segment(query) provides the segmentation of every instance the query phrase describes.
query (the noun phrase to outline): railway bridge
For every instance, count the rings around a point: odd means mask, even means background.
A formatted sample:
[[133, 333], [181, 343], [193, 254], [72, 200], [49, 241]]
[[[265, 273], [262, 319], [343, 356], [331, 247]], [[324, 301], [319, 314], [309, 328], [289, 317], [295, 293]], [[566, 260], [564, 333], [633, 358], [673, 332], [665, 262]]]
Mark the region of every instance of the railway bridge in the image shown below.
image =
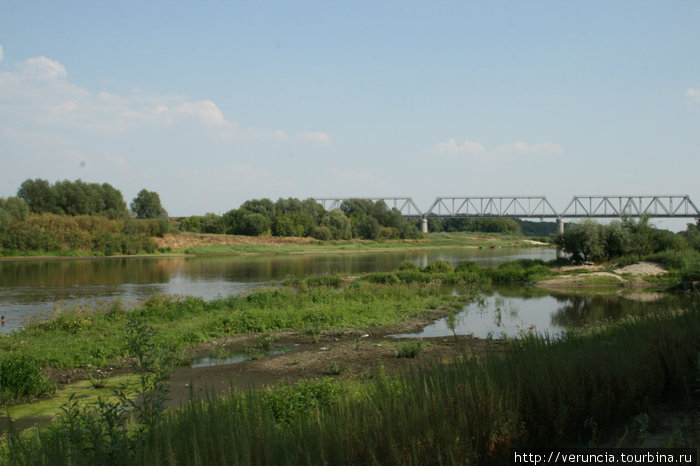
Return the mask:
[[[421, 211], [411, 197], [369, 197], [363, 198], [374, 202], [382, 201], [390, 208], [396, 208], [405, 218], [417, 218], [421, 220], [421, 232], [428, 232], [428, 222], [430, 218], [538, 218], [542, 220], [546, 218], [556, 219], [557, 229], [560, 233], [564, 231], [564, 219], [587, 218], [612, 218], [635, 217], [672, 218], [693, 218], [700, 222], [700, 211], [688, 195], [575, 195], [563, 210], [557, 211], [545, 196], [448, 196], [438, 197], [425, 212]], [[331, 197], [327, 198], [313, 198], [327, 210], [332, 210], [341, 206], [343, 202], [352, 198]]]

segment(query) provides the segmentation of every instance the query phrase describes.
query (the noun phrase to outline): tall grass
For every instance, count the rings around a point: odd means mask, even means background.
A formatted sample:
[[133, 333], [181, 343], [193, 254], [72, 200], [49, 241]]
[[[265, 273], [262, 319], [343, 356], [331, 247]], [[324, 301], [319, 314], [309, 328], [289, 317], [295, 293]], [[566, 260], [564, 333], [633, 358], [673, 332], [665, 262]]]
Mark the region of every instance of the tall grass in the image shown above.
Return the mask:
[[44, 373], [38, 360], [31, 355], [17, 355], [5, 356], [0, 359], [0, 403], [4, 404], [11, 401], [15, 401], [21, 398], [37, 396], [49, 393], [55, 390], [55, 387]]
[[[462, 357], [452, 361], [409, 370], [394, 378], [380, 372], [357, 392], [347, 391], [330, 381], [281, 387], [277, 403], [268, 391], [237, 392], [227, 397], [192, 401], [162, 419], [147, 434], [137, 431], [113, 442], [112, 464], [505, 464], [512, 447], [558, 447], [586, 442], [591, 438], [590, 425], [602, 429], [615, 425], [645, 410], [648, 404], [668, 398], [688, 403], [697, 388], [700, 312], [696, 309], [683, 313], [645, 318], [583, 335], [569, 335], [560, 340], [530, 337], [515, 342], [509, 353], [479, 359]], [[44, 430], [9, 436], [0, 455], [9, 464], [95, 464], [96, 450], [72, 444], [60, 424]]]

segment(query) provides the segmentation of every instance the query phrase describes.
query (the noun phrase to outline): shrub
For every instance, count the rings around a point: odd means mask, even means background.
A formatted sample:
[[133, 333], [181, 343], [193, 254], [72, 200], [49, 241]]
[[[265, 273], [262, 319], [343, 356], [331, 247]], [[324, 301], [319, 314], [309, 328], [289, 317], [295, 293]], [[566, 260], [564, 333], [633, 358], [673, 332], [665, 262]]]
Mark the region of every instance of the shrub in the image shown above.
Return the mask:
[[424, 342], [419, 340], [411, 340], [413, 341], [401, 342], [396, 345], [394, 353], [396, 358], [416, 358], [422, 351], [424, 346]]
[[271, 411], [276, 421], [282, 424], [289, 424], [296, 419], [316, 409], [329, 406], [337, 402], [342, 387], [340, 383], [327, 377], [320, 380], [303, 380], [293, 385], [282, 384], [267, 391], [264, 395], [264, 403]]
[[306, 278], [305, 281], [307, 286], [316, 286], [335, 287], [339, 287], [341, 283], [341, 278], [337, 275], [321, 274], [322, 275], [317, 275]]
[[362, 278], [372, 283], [388, 284], [399, 283], [400, 281], [398, 276], [390, 272], [376, 272], [372, 273], [368, 273]]
[[450, 273], [454, 271], [453, 266], [448, 262], [444, 260], [436, 260], [427, 265], [424, 269], [424, 272], [429, 273]]
[[47, 393], [52, 392], [55, 388], [46, 375], [42, 372], [40, 362], [32, 356], [24, 355], [16, 355], [12, 354], [4, 357], [0, 361], [0, 402], [5, 403], [12, 400], [27, 396], [38, 396]]

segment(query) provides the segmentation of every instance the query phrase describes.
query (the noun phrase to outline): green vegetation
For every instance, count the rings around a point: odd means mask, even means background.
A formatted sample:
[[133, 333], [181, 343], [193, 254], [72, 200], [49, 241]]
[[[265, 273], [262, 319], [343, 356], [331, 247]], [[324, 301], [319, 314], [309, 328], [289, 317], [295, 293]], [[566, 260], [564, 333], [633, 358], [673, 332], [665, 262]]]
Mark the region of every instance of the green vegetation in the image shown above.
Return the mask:
[[446, 233], [428, 233], [424, 238], [415, 240], [363, 240], [359, 239], [343, 240], [315, 241], [304, 244], [285, 243], [272, 245], [266, 244], [241, 244], [202, 246], [195, 246], [184, 249], [184, 253], [195, 255], [236, 255], [310, 253], [355, 252], [427, 248], [486, 247], [502, 248], [523, 247], [532, 247], [532, 245], [524, 242], [522, 237], [516, 237], [499, 234], [481, 234], [477, 238], [460, 232]]
[[559, 340], [528, 337], [513, 342], [509, 352], [477, 359], [462, 356], [449, 363], [416, 367], [392, 378], [380, 370], [368, 382], [347, 384], [328, 379], [234, 393], [223, 398], [193, 399], [179, 410], [165, 413], [149, 424], [137, 416], [124, 420], [105, 404], [78, 410], [69, 405], [59, 421], [44, 429], [9, 434], [0, 451], [0, 458], [10, 464], [425, 464], [439, 460], [445, 464], [505, 464], [513, 448], [595, 444], [596, 434], [622, 423], [657, 401], [672, 399], [681, 404], [689, 404], [698, 391], [700, 312], [696, 309], [682, 313], [638, 319], [580, 335], [571, 334]]
[[395, 358], [416, 358], [422, 351], [425, 345], [424, 341], [418, 340], [402, 342], [395, 344]]
[[674, 251], [699, 250], [700, 243], [694, 240], [697, 230], [696, 226], [688, 224], [688, 229], [685, 233], [674, 234], [666, 230], [658, 230], [649, 224], [649, 218], [645, 217], [638, 221], [628, 218], [603, 225], [589, 219], [569, 225], [562, 235], [553, 236], [554, 243], [570, 254], [573, 261], [598, 261], [629, 257], [638, 259], [649, 255], [665, 251]]
[[[148, 220], [134, 220], [126, 208], [121, 192], [108, 184], [85, 183], [80, 180], [73, 182], [66, 180], [52, 184], [43, 179], [27, 180], [19, 187], [18, 196], [0, 200], [0, 256], [41, 255], [77, 255], [81, 254], [100, 255], [151, 253], [155, 252], [155, 244], [150, 237], [161, 236], [170, 231], [170, 224], [162, 207], [157, 194], [142, 190], [132, 204], [138, 218], [152, 218]], [[149, 215], [157, 211], [160, 215]], [[158, 204], [159, 212], [153, 204]]]
[[154, 218], [167, 218], [167, 211], [162, 206], [158, 193], [142, 189], [134, 199], [130, 205], [131, 210], [137, 218], [141, 219]]
[[187, 347], [235, 333], [239, 334], [267, 332], [278, 330], [317, 328], [317, 333], [322, 329], [341, 327], [353, 328], [393, 324], [418, 315], [429, 309], [448, 308], [458, 305], [469, 297], [441, 296], [438, 286], [415, 286], [408, 284], [388, 287], [366, 282], [357, 282], [341, 289], [326, 285], [329, 279], [325, 279], [306, 289], [281, 288], [257, 291], [247, 295], [209, 301], [192, 297], [156, 296], [145, 302], [140, 308], [127, 312], [118, 304], [96, 309], [62, 309], [49, 321], [34, 321], [18, 332], [0, 338], [0, 357], [8, 356], [27, 355], [37, 360], [42, 367], [68, 368], [73, 367], [101, 367], [109, 363], [119, 365], [121, 360], [131, 354], [127, 342], [127, 323], [130, 318], [145, 319], [156, 333], [154, 340], [157, 347], [170, 350], [180, 362], [187, 359], [184, 352]]
[[553, 242], [570, 254], [573, 262], [590, 260], [615, 262], [622, 266], [636, 263], [642, 260], [659, 263], [665, 266], [671, 273], [660, 280], [673, 284], [680, 281], [691, 282], [700, 280], [700, 234], [696, 225], [688, 224], [686, 231], [675, 234], [664, 230], [659, 230], [650, 225], [646, 217], [637, 222], [627, 218], [620, 222], [614, 221], [607, 225], [601, 225], [589, 219], [569, 226], [563, 235], [556, 235]]
[[[492, 283], [530, 282], [548, 272], [541, 261], [522, 260], [509, 264], [503, 264], [495, 269], [466, 262], [455, 268], [443, 261], [437, 261], [421, 269], [403, 264], [400, 269], [389, 273], [369, 273], [351, 281], [337, 275], [320, 275], [289, 283], [286, 287], [261, 290], [245, 295], [207, 301], [196, 297], [154, 296], [137, 308], [127, 312], [119, 302], [95, 308], [70, 308], [58, 310], [51, 320], [34, 320], [20, 331], [0, 337], [0, 358], [28, 357], [39, 367], [66, 368], [86, 368], [125, 364], [132, 352], [129, 337], [130, 319], [142, 319], [153, 329], [155, 346], [171, 353], [176, 362], [187, 362], [187, 347], [233, 334], [261, 333], [257, 347], [250, 349], [263, 354], [269, 351], [271, 342], [264, 332], [292, 329], [306, 330], [315, 342], [322, 329], [359, 328], [394, 324], [423, 314], [426, 310], [441, 309], [448, 311], [469, 300], [470, 296], [445, 296], [440, 291], [440, 284], [488, 285]], [[11, 396], [20, 397], [26, 393], [17, 390]]]
[[119, 218], [127, 216], [128, 212], [121, 192], [108, 184], [86, 183], [80, 180], [73, 182], [67, 180], [55, 182], [52, 186], [47, 180], [39, 179], [28, 179], [20, 186], [17, 196], [24, 201], [29, 208], [30, 212], [35, 214], [46, 213], [75, 216], [82, 215], [104, 215], [110, 218]]
[[27, 255], [78, 255], [82, 253], [92, 255], [135, 254], [142, 252], [155, 253], [155, 245], [151, 236], [162, 236], [169, 228], [167, 220], [139, 220], [128, 218], [109, 219], [102, 216], [68, 216], [44, 213], [45, 214], [30, 214], [25, 220], [14, 220], [4, 229], [0, 224], [0, 255], [8, 256]]
[[10, 401], [15, 401], [21, 398], [28, 397], [37, 396], [42, 394], [49, 393], [55, 389], [53, 385], [42, 371], [42, 367], [37, 359], [29, 355], [23, 354], [6, 355], [0, 359], [0, 403], [4, 404]]
[[520, 283], [531, 283], [549, 277], [552, 273], [542, 260], [523, 259], [512, 262], [502, 263], [497, 268], [487, 267], [482, 267], [473, 262], [466, 261], [461, 263], [457, 268], [453, 268], [451, 264], [445, 261], [434, 261], [421, 270], [403, 263], [398, 270], [391, 272], [376, 272], [364, 274], [360, 280], [384, 284], [413, 283], [433, 283], [437, 282], [445, 284], [478, 284], [482, 285]]
[[359, 239], [382, 240], [416, 238], [420, 236], [416, 222], [406, 221], [397, 209], [389, 209], [383, 201], [374, 202], [362, 199], [352, 199], [344, 201], [338, 209], [328, 212], [318, 203], [312, 199], [301, 200], [293, 198], [285, 199], [280, 198], [277, 202], [267, 199], [257, 199], [246, 201], [237, 209], [230, 210], [221, 216], [212, 213], [180, 219], [179, 230], [200, 233], [222, 233], [255, 236], [309, 236], [322, 241]]

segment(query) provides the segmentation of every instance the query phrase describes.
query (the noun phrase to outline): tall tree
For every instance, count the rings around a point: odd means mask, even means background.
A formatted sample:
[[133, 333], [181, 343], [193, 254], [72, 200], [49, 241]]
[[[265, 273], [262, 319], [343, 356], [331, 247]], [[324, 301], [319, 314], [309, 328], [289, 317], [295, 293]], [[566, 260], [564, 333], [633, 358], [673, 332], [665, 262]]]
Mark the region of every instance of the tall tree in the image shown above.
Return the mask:
[[33, 180], [29, 179], [25, 180], [21, 185], [18, 191], [17, 196], [23, 200], [28, 205], [31, 212], [36, 213], [47, 212], [54, 213], [58, 213], [57, 201], [55, 191], [51, 185], [47, 180], [37, 178]]
[[152, 218], [167, 217], [167, 211], [162, 207], [159, 195], [155, 192], [142, 189], [133, 200], [130, 205], [131, 210], [137, 218]]

